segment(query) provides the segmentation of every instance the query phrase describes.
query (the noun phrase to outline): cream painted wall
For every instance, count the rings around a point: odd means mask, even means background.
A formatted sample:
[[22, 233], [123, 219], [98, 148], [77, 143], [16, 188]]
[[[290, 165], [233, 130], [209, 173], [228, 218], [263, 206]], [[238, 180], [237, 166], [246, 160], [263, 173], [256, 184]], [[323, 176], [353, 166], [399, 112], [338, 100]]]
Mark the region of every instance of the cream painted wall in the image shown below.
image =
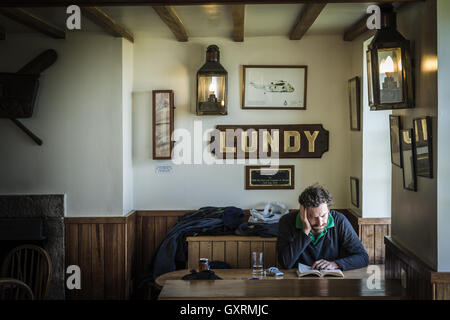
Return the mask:
[[43, 146], [38, 146], [10, 121], [5, 119], [0, 119], [0, 194], [56, 194], [65, 193], [67, 197], [67, 216], [112, 215], [123, 215], [122, 184], [122, 114], [121, 110], [122, 94], [122, 40], [105, 34], [67, 32], [67, 40], [55, 40], [37, 33], [8, 35], [8, 40], [0, 42], [0, 72], [15, 72], [45, 49], [54, 48], [58, 54], [58, 61], [41, 75], [39, 96], [32, 118], [21, 120], [27, 127], [43, 140]]
[[[134, 209], [195, 209], [205, 206], [237, 206], [243, 208], [261, 208], [269, 201], [280, 201], [292, 208], [298, 208], [298, 195], [307, 186], [317, 182], [327, 187], [334, 197], [336, 208], [347, 208], [349, 193], [350, 134], [347, 89], [347, 81], [351, 75], [351, 45], [342, 41], [341, 36], [306, 36], [300, 41], [291, 41], [283, 37], [248, 38], [242, 43], [216, 38], [192, 38], [186, 44], [168, 40], [147, 38], [145, 34], [137, 34], [134, 49], [133, 137], [134, 187]], [[224, 165], [176, 165], [169, 161], [152, 161], [151, 110], [151, 89], [172, 89], [175, 93], [175, 129], [184, 128], [193, 133], [194, 121], [201, 121], [203, 130], [222, 124], [296, 124], [321, 123], [330, 133], [330, 148], [321, 159], [281, 159], [280, 164], [295, 164], [295, 190], [253, 191], [244, 191], [244, 164]], [[240, 106], [241, 67], [248, 64], [299, 65], [308, 65], [307, 111], [242, 110]], [[211, 44], [216, 44], [220, 47], [221, 63], [229, 73], [228, 116], [195, 116], [196, 71], [204, 64], [206, 47]], [[163, 174], [155, 171], [158, 165], [172, 165], [172, 172]]]

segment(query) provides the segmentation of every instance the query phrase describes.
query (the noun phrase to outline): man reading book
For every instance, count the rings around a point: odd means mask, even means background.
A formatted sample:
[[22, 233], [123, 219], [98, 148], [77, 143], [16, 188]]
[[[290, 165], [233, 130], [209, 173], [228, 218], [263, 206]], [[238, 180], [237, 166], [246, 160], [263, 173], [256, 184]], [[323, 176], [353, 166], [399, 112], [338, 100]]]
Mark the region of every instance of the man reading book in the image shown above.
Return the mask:
[[283, 216], [279, 222], [277, 244], [278, 259], [283, 268], [287, 269], [296, 268], [299, 262], [318, 270], [332, 270], [336, 269], [347, 270], [362, 268], [368, 265], [368, 255], [352, 226], [343, 214], [330, 208], [332, 197], [322, 186], [314, 185], [305, 189], [299, 197], [300, 210]]

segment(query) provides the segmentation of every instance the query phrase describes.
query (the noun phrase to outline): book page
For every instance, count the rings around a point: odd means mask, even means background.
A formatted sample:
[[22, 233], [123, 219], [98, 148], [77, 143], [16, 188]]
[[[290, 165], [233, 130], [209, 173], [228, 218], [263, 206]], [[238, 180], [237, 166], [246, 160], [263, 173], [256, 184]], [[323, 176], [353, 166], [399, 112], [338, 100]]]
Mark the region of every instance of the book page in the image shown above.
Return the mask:
[[324, 276], [335, 276], [344, 277], [344, 276], [343, 272], [339, 269], [334, 269], [336, 270], [322, 270], [320, 271], [323, 277]]
[[311, 269], [311, 267], [300, 263], [298, 265], [298, 270], [301, 275], [315, 274], [316, 275], [320, 276], [320, 271], [318, 270]]

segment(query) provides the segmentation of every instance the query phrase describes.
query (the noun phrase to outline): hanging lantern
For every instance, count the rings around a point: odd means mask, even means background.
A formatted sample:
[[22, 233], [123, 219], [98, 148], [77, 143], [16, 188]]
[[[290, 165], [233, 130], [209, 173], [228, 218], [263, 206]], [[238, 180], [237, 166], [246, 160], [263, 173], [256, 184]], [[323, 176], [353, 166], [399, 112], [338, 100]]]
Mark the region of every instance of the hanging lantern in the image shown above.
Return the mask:
[[381, 5], [381, 29], [378, 30], [366, 53], [367, 61], [368, 91], [370, 110], [384, 110], [410, 108], [414, 107], [413, 94], [412, 68], [410, 54], [410, 42], [403, 37], [396, 29], [396, 14], [393, 10], [392, 5]]
[[220, 63], [220, 54], [218, 46], [214, 45], [210, 45], [207, 49], [206, 56], [206, 63], [197, 71], [197, 115], [227, 115], [227, 72]]

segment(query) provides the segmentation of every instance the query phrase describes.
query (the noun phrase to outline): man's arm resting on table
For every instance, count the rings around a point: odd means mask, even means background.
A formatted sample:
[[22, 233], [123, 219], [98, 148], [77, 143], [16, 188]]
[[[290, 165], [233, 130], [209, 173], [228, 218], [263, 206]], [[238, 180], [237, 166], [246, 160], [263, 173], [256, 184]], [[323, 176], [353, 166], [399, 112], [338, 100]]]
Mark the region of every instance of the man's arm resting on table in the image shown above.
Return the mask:
[[344, 219], [341, 228], [339, 238], [340, 244], [346, 253], [346, 257], [341, 258], [333, 261], [339, 265], [340, 269], [345, 270], [349, 270], [362, 268], [367, 266], [369, 262], [369, 258], [367, 253], [365, 249], [353, 228], [347, 219]]

